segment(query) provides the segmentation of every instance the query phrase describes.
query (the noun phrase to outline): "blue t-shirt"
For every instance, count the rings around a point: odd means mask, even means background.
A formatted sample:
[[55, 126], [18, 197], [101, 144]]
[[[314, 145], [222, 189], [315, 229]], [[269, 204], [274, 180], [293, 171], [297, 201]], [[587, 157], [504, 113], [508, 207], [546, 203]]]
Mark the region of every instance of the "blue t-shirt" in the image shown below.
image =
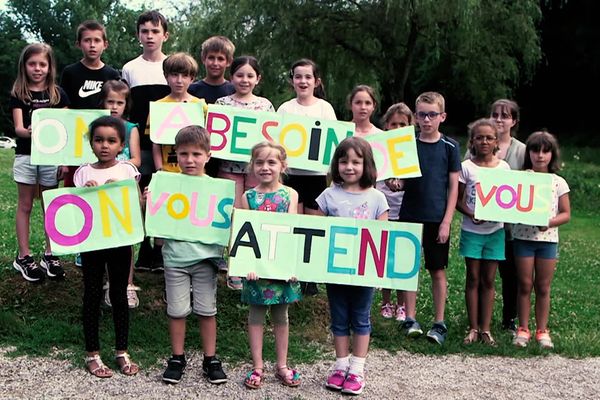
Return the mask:
[[196, 97], [201, 98], [205, 100], [207, 104], [214, 104], [216, 101], [218, 99], [235, 93], [235, 88], [231, 82], [227, 81], [220, 85], [211, 85], [202, 80], [196, 82], [191, 84], [188, 89], [188, 93]]
[[368, 189], [362, 192], [349, 192], [345, 190], [339, 185], [334, 185], [326, 189], [317, 197], [316, 201], [321, 211], [328, 216], [347, 217], [359, 219], [376, 219], [389, 210], [385, 196], [379, 191], [373, 188]]
[[440, 223], [444, 216], [446, 208], [450, 172], [457, 172], [461, 170], [461, 159], [459, 143], [443, 134], [440, 139], [434, 143], [423, 142], [417, 138], [417, 149], [422, 177], [408, 179], [404, 180], [404, 194], [399, 217], [400, 221], [421, 223], [425, 222]]

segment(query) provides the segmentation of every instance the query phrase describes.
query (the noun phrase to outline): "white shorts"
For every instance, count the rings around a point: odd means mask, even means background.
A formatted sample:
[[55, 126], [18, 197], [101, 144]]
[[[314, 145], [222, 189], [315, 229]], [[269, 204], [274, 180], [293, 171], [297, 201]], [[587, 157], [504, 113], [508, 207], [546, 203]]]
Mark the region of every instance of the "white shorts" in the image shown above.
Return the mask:
[[54, 187], [58, 185], [57, 172], [59, 167], [53, 166], [32, 165], [30, 162], [30, 155], [26, 155], [16, 154], [13, 166], [13, 173], [14, 181], [18, 183], [31, 185], [38, 184], [45, 187]]

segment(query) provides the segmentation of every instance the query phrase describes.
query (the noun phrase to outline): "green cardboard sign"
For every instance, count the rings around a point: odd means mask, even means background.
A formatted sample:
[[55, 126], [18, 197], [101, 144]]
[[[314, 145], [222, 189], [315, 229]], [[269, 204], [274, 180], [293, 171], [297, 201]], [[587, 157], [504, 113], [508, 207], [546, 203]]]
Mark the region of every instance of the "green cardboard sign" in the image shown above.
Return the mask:
[[72, 254], [135, 244], [143, 240], [144, 234], [138, 186], [134, 178], [95, 187], [63, 188], [43, 191], [43, 197], [45, 214], [44, 219], [45, 229], [50, 240], [53, 253], [57, 255]]
[[175, 137], [179, 130], [187, 126], [194, 125], [204, 126], [205, 118], [204, 110], [206, 105], [203, 99], [201, 102], [150, 102], [150, 138], [153, 143], [173, 145], [175, 142]]
[[110, 110], [78, 110], [45, 108], [33, 111], [31, 119], [32, 123], [32, 130], [31, 165], [67, 165], [76, 166], [97, 161], [96, 157], [92, 151], [89, 139], [89, 126], [91, 122], [102, 116], [110, 115]]
[[153, 174], [149, 187], [149, 192], [146, 198], [146, 213], [145, 224], [147, 236], [189, 241], [198, 241], [208, 244], [218, 244], [226, 247], [229, 242], [231, 219], [235, 193], [235, 182], [225, 179], [217, 179], [206, 176], [199, 177], [176, 173], [160, 172]]
[[409, 126], [371, 135], [369, 135], [363, 138], [370, 143], [374, 156], [378, 173], [377, 180], [379, 181], [394, 177], [399, 178], [407, 178], [420, 177], [421, 173], [416, 145], [416, 140], [414, 126]]
[[422, 225], [418, 224], [307, 215], [240, 210], [235, 209], [229, 251], [229, 275], [234, 276], [246, 276], [248, 272], [255, 272], [259, 277], [285, 280], [295, 276], [299, 281], [320, 282], [417, 291], [420, 262]]
[[487, 168], [479, 168], [477, 173], [479, 181], [475, 186], [476, 193], [475, 200], [475, 218], [488, 221], [527, 224], [537, 226], [547, 226], [551, 215], [552, 188], [552, 178], [551, 174], [526, 171], [516, 171]]

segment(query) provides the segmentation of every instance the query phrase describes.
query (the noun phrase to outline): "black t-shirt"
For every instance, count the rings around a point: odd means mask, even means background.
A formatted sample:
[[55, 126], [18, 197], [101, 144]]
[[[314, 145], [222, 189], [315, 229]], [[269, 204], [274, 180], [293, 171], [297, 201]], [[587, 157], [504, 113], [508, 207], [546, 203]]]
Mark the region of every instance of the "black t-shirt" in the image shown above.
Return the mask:
[[224, 97], [235, 93], [235, 88], [231, 82], [227, 81], [220, 85], [211, 85], [201, 80], [190, 85], [187, 92], [194, 96], [205, 100], [207, 104], [214, 104], [218, 98]]
[[100, 108], [100, 93], [103, 83], [109, 80], [119, 80], [120, 78], [118, 71], [111, 67], [106, 65], [99, 69], [90, 69], [84, 65], [81, 60], [64, 68], [61, 78], [61, 85], [67, 94], [71, 102], [71, 108], [76, 109], [95, 109]]
[[[41, 92], [37, 91], [31, 91], [31, 100], [25, 102], [13, 96], [10, 97], [9, 106], [12, 114], [12, 109], [21, 109], [23, 114], [23, 127], [28, 128], [31, 124], [31, 115], [34, 110], [44, 108], [48, 108], [50, 100], [48, 92], [46, 91]], [[31, 138], [25, 138], [18, 136], [16, 138], [17, 147], [15, 149], [15, 154], [30, 155], [31, 153]], [[64, 90], [59, 87], [60, 101], [51, 108], [63, 108], [70, 105], [69, 99]]]

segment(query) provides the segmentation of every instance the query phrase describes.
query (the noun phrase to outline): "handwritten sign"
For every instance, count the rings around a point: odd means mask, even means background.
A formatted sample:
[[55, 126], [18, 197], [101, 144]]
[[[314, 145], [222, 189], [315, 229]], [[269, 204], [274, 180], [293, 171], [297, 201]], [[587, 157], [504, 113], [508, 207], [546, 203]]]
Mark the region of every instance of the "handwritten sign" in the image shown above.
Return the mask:
[[413, 126], [406, 127], [375, 134], [364, 137], [365, 140], [370, 143], [375, 159], [378, 175], [377, 179], [378, 181], [393, 177], [402, 178], [407, 178], [420, 177], [421, 173], [416, 145], [415, 131]]
[[482, 220], [524, 224], [540, 226], [547, 226], [551, 213], [551, 192], [552, 178], [550, 174], [525, 171], [516, 171], [485, 168], [479, 168], [478, 173], [479, 182], [475, 186], [476, 193], [475, 218]]
[[44, 108], [35, 110], [32, 115], [32, 135], [31, 164], [36, 165], [70, 165], [75, 166], [98, 161], [92, 150], [89, 141], [89, 123], [102, 116], [110, 115], [110, 110], [77, 110]]
[[235, 193], [235, 182], [225, 179], [217, 179], [206, 176], [199, 177], [167, 172], [159, 172], [154, 174], [150, 183], [146, 204], [146, 216], [145, 223], [147, 236], [158, 237], [189, 241], [198, 241], [208, 244], [219, 244], [225, 247], [229, 243], [232, 211]]
[[77, 253], [135, 244], [143, 240], [144, 234], [138, 187], [134, 179], [129, 179], [96, 187], [68, 188], [63, 188], [44, 191], [43, 196], [45, 213], [44, 220], [45, 228], [51, 243], [52, 252], [58, 255]]
[[205, 102], [150, 102], [150, 138], [153, 143], [175, 145], [175, 137], [179, 130], [187, 126], [194, 125], [204, 126], [204, 110], [206, 106]]
[[286, 280], [293, 276], [302, 281], [334, 283], [416, 291], [420, 264], [422, 225], [347, 218], [315, 216], [242, 210], [236, 209], [234, 213], [229, 258], [229, 274], [233, 276], [245, 276], [253, 270], [260, 277]]

